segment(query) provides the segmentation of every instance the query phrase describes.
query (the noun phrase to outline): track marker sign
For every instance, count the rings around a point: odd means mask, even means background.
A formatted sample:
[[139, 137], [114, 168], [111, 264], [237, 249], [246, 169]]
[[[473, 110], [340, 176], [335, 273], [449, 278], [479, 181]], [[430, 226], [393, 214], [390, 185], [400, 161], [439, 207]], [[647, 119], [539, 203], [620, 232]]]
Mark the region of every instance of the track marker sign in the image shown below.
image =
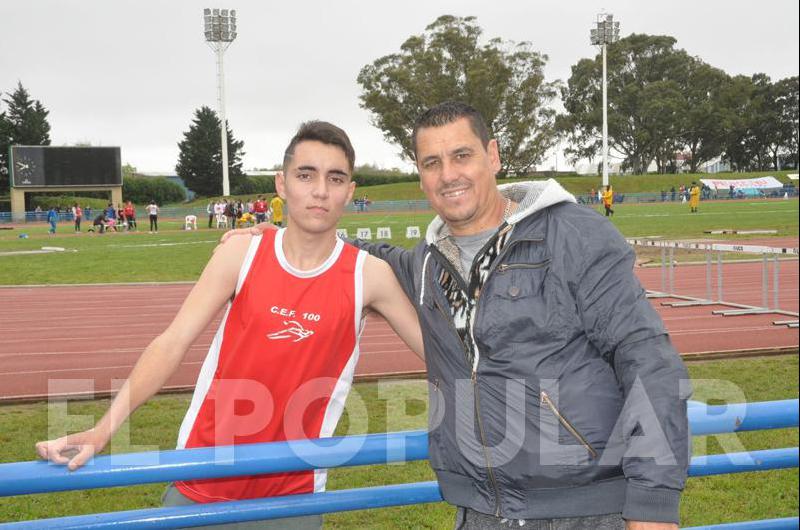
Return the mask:
[[337, 236], [343, 239], [347, 239], [349, 237], [347, 229], [343, 228], [338, 228], [336, 231]]
[[391, 234], [391, 228], [389, 227], [378, 227], [377, 230], [377, 239], [391, 239], [392, 235]]
[[370, 240], [372, 239], [372, 233], [370, 228], [358, 228], [357, 231], [357, 239]]
[[406, 238], [409, 239], [419, 238], [421, 237], [420, 233], [420, 229], [419, 226], [409, 226], [407, 227], [406, 228]]

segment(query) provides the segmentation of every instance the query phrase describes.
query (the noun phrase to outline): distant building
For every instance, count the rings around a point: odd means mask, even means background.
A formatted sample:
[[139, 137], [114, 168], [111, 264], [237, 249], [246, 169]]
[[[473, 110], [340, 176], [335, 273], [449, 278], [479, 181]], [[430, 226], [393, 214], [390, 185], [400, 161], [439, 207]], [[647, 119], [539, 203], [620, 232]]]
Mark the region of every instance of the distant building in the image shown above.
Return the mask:
[[731, 170], [730, 164], [726, 161], [722, 160], [721, 157], [717, 157], [702, 165], [699, 169], [703, 172], [712, 174], [716, 173], [725, 172], [730, 172]]

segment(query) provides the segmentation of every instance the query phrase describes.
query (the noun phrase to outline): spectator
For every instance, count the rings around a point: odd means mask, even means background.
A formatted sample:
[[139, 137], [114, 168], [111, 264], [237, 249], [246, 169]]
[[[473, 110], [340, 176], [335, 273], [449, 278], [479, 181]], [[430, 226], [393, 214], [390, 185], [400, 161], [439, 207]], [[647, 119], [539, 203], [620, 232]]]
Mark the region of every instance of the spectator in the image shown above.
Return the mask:
[[689, 201], [691, 213], [697, 213], [700, 199], [700, 188], [693, 181], [691, 188], [688, 192], [690, 196], [690, 201]]
[[128, 225], [128, 230], [136, 229], [137, 228], [135, 207], [130, 199], [125, 203], [124, 212]]
[[80, 233], [81, 229], [81, 223], [83, 212], [77, 202], [72, 206], [72, 213], [74, 221], [74, 225], [75, 233]]
[[614, 200], [614, 196], [613, 191], [611, 185], [608, 185], [603, 193], [602, 198], [603, 205], [605, 210], [605, 217], [613, 216], [614, 212], [612, 208]]
[[236, 210], [237, 210], [235, 203], [231, 200], [226, 202], [225, 207], [225, 215], [228, 221], [229, 228], [235, 228], [237, 218], [237, 214]]
[[670, 197], [671, 202], [674, 202], [676, 199], [676, 190], [674, 186], [675, 185], [673, 185], [670, 190]]
[[267, 210], [267, 206], [264, 200], [263, 195], [259, 195], [253, 206], [254, 211], [256, 220], [256, 224], [262, 223], [266, 221]]
[[284, 212], [283, 214], [284, 205], [283, 201], [280, 196], [276, 194], [270, 202], [270, 209], [272, 224], [279, 227], [283, 226], [283, 222]]
[[108, 203], [108, 204], [105, 210], [107, 220], [116, 219], [116, 211], [112, 203]]
[[212, 228], [212, 224], [215, 217], [215, 202], [213, 201], [209, 201], [206, 208], [206, 212], [208, 217], [208, 229]]
[[126, 216], [125, 211], [121, 204], [117, 204], [117, 217], [118, 225], [120, 230], [124, 229], [128, 229], [128, 221]]
[[92, 231], [96, 231], [101, 234], [105, 233], [105, 230], [107, 222], [106, 212], [103, 211], [94, 219], [93, 224]]
[[154, 233], [158, 234], [158, 216], [159, 208], [153, 199], [152, 199], [146, 208], [149, 215], [150, 229], [148, 233], [152, 234]]
[[55, 235], [56, 231], [57, 223], [59, 216], [57, 212], [55, 207], [51, 207], [47, 214], [46, 220], [49, 224], [48, 232], [51, 236]]

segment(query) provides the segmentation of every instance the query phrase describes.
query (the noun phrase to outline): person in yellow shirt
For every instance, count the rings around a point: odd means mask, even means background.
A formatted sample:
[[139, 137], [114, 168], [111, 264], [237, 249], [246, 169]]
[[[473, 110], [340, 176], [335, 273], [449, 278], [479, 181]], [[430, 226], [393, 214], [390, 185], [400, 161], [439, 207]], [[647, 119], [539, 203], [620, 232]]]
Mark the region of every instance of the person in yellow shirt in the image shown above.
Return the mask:
[[602, 199], [603, 205], [605, 209], [605, 216], [613, 216], [614, 212], [612, 208], [613, 204], [613, 191], [611, 186], [608, 184], [602, 194]]
[[282, 199], [276, 194], [270, 202], [271, 220], [274, 225], [281, 227], [283, 226], [283, 217], [284, 203]]
[[699, 186], [694, 182], [692, 182], [692, 186], [690, 189], [690, 202], [689, 200], [690, 208], [691, 213], [697, 213], [700, 199], [700, 195], [701, 191]]
[[252, 214], [248, 212], [244, 212], [241, 217], [236, 220], [236, 227], [239, 228], [248, 227], [256, 224], [256, 217]]

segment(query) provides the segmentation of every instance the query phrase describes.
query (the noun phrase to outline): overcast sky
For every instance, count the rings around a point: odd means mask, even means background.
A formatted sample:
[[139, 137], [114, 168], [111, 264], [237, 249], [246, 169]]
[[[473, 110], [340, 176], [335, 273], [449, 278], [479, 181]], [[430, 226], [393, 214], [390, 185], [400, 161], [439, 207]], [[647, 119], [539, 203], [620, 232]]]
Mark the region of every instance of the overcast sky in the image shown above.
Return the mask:
[[[362, 66], [397, 50], [407, 37], [420, 33], [440, 15], [476, 16], [485, 36], [532, 42], [535, 49], [550, 56], [545, 71], [548, 80], [567, 80], [572, 64], [597, 52], [589, 43], [589, 30], [601, 9], [613, 13], [621, 23], [621, 33], [672, 34], [680, 47], [733, 75], [763, 72], [775, 79], [798, 75], [798, 0], [727, 1], [674, 0], [667, 2], [619, 1], [476, 1], [470, 0], [338, 1], [199, 1], [0, 0], [0, 93], [12, 92], [18, 80], [49, 109], [52, 144], [121, 145], [123, 163], [130, 163], [142, 171], [172, 171], [177, 161], [177, 145], [190, 123], [194, 110], [205, 104], [217, 109], [215, 56], [203, 40], [203, 7], [237, 9], [239, 35], [225, 55], [227, 119], [237, 138], [245, 142], [244, 168], [267, 167], [280, 161], [283, 149], [301, 121], [320, 118], [341, 125], [351, 136], [359, 163], [373, 163], [385, 167], [410, 167], [371, 123], [369, 114], [359, 107], [356, 77]], [[552, 156], [540, 166], [547, 169], [555, 164]]]

